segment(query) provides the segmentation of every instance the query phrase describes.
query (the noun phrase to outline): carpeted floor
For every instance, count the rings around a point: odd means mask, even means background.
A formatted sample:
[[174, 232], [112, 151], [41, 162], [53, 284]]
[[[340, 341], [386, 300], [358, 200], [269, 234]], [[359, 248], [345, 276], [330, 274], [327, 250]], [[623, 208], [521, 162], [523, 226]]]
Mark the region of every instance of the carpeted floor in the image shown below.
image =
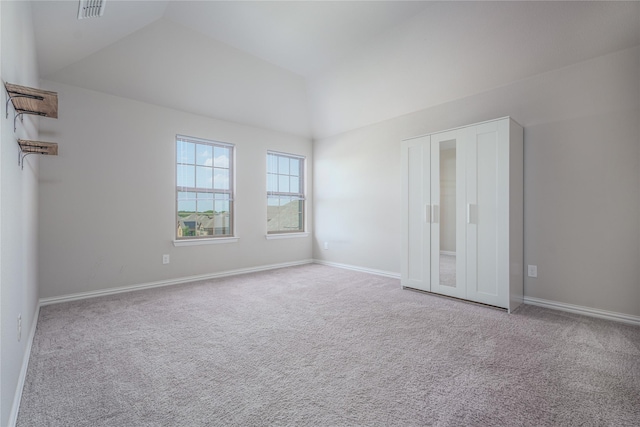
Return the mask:
[[314, 426], [520, 426], [640, 426], [640, 331], [638, 327], [529, 306], [525, 306], [508, 316], [504, 311], [402, 289], [397, 280], [318, 265], [296, 267], [42, 307], [18, 418], [18, 426], [254, 426], [277, 425]]

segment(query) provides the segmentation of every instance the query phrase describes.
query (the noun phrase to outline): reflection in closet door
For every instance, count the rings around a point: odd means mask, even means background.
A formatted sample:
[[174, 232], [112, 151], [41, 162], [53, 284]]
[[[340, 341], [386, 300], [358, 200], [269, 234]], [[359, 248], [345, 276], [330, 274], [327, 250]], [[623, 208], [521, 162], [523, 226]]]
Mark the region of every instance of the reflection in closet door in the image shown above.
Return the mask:
[[431, 159], [430, 136], [424, 136], [403, 142], [402, 159], [403, 176], [402, 195], [402, 225], [403, 231], [401, 275], [403, 286], [431, 292], [431, 275], [430, 250], [432, 209], [431, 202], [431, 176], [429, 171]]
[[465, 273], [465, 260], [464, 217], [459, 214], [459, 207], [463, 206], [465, 193], [464, 166], [464, 129], [436, 134], [431, 136], [431, 201], [433, 208], [431, 234], [431, 291], [459, 298], [465, 298], [466, 294]]

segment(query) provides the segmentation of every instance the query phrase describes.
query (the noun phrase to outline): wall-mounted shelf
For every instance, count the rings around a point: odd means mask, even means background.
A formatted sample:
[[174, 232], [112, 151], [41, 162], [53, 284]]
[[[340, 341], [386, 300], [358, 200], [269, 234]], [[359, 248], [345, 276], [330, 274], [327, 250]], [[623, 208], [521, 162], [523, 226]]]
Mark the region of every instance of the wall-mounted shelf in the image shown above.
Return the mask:
[[58, 145], [57, 143], [38, 141], [26, 140], [18, 139], [17, 141], [20, 147], [19, 160], [19, 164], [22, 168], [24, 165], [24, 158], [28, 155], [32, 154], [53, 155], [58, 155]]
[[6, 114], [8, 119], [8, 105], [10, 101], [14, 108], [15, 113], [14, 120], [14, 133], [16, 130], [16, 121], [17, 117], [21, 117], [25, 114], [36, 115], [43, 117], [58, 118], [58, 100], [57, 93], [8, 83], [4, 83], [8, 96]]

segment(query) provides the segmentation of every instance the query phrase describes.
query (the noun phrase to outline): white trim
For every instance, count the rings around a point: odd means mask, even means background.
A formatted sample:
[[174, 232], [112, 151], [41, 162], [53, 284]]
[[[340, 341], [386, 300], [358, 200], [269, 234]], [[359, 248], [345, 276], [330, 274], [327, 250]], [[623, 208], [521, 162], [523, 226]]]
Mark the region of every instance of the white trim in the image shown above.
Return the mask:
[[456, 256], [457, 252], [455, 251], [448, 251], [440, 250], [440, 254], [443, 255]]
[[31, 353], [32, 344], [34, 339], [39, 316], [40, 306], [39, 304], [36, 308], [29, 333], [21, 368], [10, 414], [8, 426], [13, 427], [16, 425], [22, 396]]
[[231, 243], [235, 243], [239, 241], [239, 237], [222, 237], [220, 238], [204, 238], [188, 240], [174, 240], [173, 243], [174, 247], [194, 246], [203, 245], [220, 244]]
[[615, 321], [632, 324], [640, 327], [640, 317], [632, 315], [587, 307], [574, 305], [531, 297], [524, 296], [524, 303], [526, 304], [578, 314]]
[[295, 266], [313, 263], [311, 259], [304, 260], [239, 269], [201, 275], [191, 276], [146, 283], [142, 284], [111, 288], [94, 291], [84, 292], [40, 299], [40, 306], [66, 302], [133, 291], [167, 286], [231, 276]]
[[309, 232], [303, 232], [299, 233], [288, 233], [272, 234], [268, 234], [264, 236], [268, 240], [286, 239], [293, 238], [305, 238], [309, 236]]
[[316, 259], [312, 261], [317, 264], [340, 268], [348, 270], [357, 271], [396, 279], [400, 279], [400, 273], [397, 273], [381, 270], [372, 269], [363, 267], [345, 264], [338, 263]]

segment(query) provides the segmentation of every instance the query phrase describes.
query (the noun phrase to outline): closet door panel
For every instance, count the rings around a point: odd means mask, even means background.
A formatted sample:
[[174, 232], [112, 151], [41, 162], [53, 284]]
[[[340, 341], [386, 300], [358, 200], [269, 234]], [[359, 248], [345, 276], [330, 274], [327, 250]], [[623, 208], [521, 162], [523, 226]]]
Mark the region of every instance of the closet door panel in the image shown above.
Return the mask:
[[402, 246], [403, 252], [401, 269], [402, 285], [430, 292], [430, 264], [429, 247], [431, 239], [430, 222], [430, 176], [429, 172], [430, 162], [430, 153], [429, 136], [406, 141], [403, 145], [402, 155], [403, 179], [403, 239]]
[[497, 198], [496, 194], [497, 156], [497, 135], [495, 131], [477, 134], [476, 138], [477, 156], [477, 241], [482, 249], [477, 251], [478, 278], [476, 290], [479, 295], [497, 297], [497, 243], [496, 239], [497, 225]]
[[508, 307], [508, 285], [505, 281], [504, 271], [505, 264], [505, 250], [508, 246], [508, 206], [504, 206], [505, 200], [508, 204], [508, 181], [505, 177], [505, 172], [508, 178], [508, 158], [509, 148], [508, 119], [474, 126], [467, 153], [468, 159], [467, 195], [472, 218], [467, 227], [467, 298], [471, 300], [502, 307]]
[[499, 237], [500, 221], [498, 184], [501, 166], [499, 159], [502, 148], [498, 122], [492, 122], [474, 126], [467, 152], [467, 199], [470, 219], [467, 226], [467, 299], [488, 304], [503, 306], [503, 297], [500, 287], [500, 246]]

